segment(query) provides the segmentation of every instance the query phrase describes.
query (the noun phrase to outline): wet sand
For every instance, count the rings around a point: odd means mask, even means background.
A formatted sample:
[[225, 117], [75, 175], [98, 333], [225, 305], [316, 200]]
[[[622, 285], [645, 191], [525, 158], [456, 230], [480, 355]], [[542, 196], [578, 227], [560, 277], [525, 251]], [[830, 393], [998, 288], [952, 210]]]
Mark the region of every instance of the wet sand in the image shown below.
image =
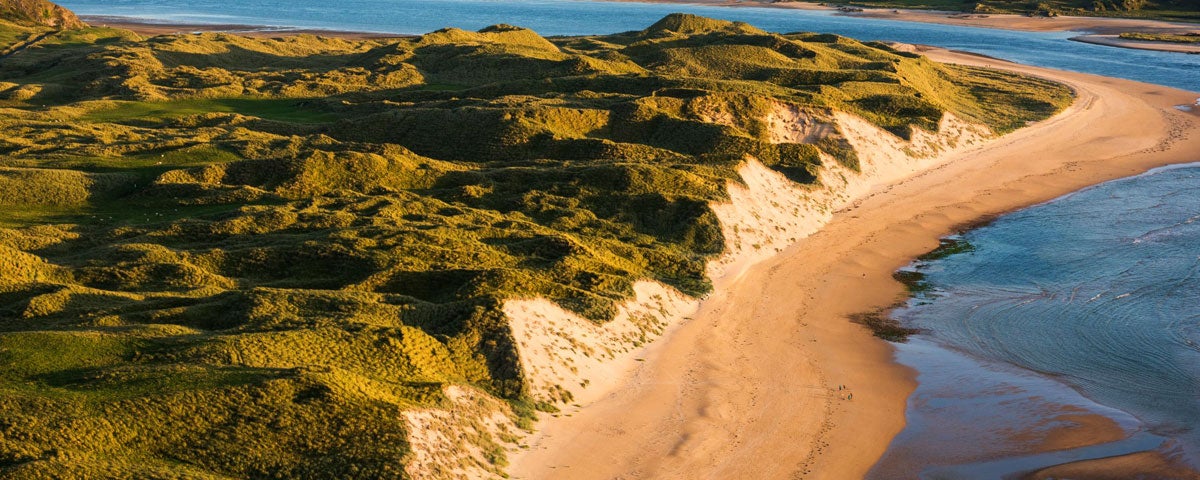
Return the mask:
[[626, 378], [612, 380], [620, 386], [593, 404], [566, 408], [561, 416], [540, 423], [528, 449], [515, 457], [510, 471], [516, 478], [860, 478], [870, 469], [904, 425], [905, 399], [914, 387], [913, 373], [892, 361], [892, 347], [846, 319], [852, 313], [886, 308], [904, 296], [903, 287], [892, 279], [893, 271], [938, 245], [938, 239], [966, 224], [1043, 201], [1108, 180], [1137, 174], [1155, 166], [1196, 161], [1200, 150], [1199, 117], [1173, 107], [1196, 102], [1196, 93], [1117, 79], [1024, 66], [962, 53], [923, 49], [936, 60], [1004, 68], [1067, 82], [1078, 91], [1078, 102], [1057, 117], [1009, 135], [944, 166], [882, 189], [841, 212], [821, 231], [718, 288], [694, 319], [646, 349], [639, 369]]
[[1069, 463], [1037, 471], [1024, 477], [1027, 480], [1037, 480], [1053, 478], [1068, 478], [1078, 480], [1125, 480], [1133, 478], [1169, 479], [1182, 480], [1200, 480], [1200, 474], [1183, 466], [1174, 459], [1156, 452], [1140, 452], [1133, 454], [1094, 460]]

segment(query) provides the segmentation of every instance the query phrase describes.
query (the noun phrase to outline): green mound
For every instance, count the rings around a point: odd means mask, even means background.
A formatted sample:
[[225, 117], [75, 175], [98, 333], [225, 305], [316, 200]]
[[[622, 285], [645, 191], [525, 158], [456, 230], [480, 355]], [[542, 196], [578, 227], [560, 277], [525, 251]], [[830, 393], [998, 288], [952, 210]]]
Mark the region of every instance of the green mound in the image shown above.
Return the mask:
[[60, 6], [45, 0], [5, 0], [0, 6], [0, 19], [20, 25], [30, 27], [47, 27], [67, 30], [87, 27], [84, 23], [77, 18], [74, 13]]
[[[922, 57], [831, 35], [767, 33], [743, 24], [673, 14], [645, 30], [598, 37], [544, 38], [526, 29], [501, 24], [475, 32], [449, 29], [402, 41], [351, 41], [311, 36], [263, 39], [211, 34], [142, 38], [126, 31], [92, 28], [53, 35], [0, 61], [0, 360], [0, 476], [15, 478], [187, 477], [192, 478], [402, 478], [410, 455], [401, 411], [444, 404], [443, 385], [475, 386], [527, 410], [528, 392], [502, 305], [506, 299], [543, 296], [598, 323], [608, 321], [639, 279], [656, 279], [694, 296], [711, 290], [704, 265], [726, 249], [711, 203], [726, 198], [725, 186], [748, 155], [799, 181], [812, 183], [824, 156], [856, 169], [858, 157], [836, 128], [808, 143], [773, 143], [766, 116], [782, 106], [827, 123], [835, 111], [849, 111], [905, 137], [916, 128], [934, 130], [947, 111], [1003, 132], [1048, 116], [1070, 103], [1067, 88], [996, 71], [936, 64]], [[482, 452], [497, 452], [496, 440], [485, 435], [463, 440]]]
[[659, 36], [707, 34], [712, 33], [741, 34], [765, 34], [765, 32], [743, 22], [734, 22], [708, 18], [690, 14], [676, 13], [669, 15], [642, 31], [642, 35], [648, 37]]

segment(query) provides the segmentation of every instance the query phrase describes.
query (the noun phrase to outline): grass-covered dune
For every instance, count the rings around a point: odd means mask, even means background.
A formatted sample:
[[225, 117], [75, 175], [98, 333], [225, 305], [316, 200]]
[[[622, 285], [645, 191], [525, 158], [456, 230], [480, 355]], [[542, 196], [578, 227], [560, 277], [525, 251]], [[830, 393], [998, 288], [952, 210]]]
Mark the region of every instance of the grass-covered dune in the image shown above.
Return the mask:
[[5, 0], [0, 6], [0, 17], [7, 22], [28, 27], [44, 27], [58, 29], [74, 29], [86, 27], [84, 23], [77, 18], [74, 13], [60, 6], [45, 0]]
[[1200, 34], [1189, 34], [1185, 35], [1167, 34], [1159, 34], [1136, 32], [1128, 32], [1119, 34], [1119, 38], [1130, 40], [1147, 41], [1167, 42], [1189, 44], [1195, 44], [1200, 43]]
[[[856, 169], [858, 157], [836, 129], [808, 143], [772, 143], [763, 115], [784, 104], [819, 119], [849, 111], [901, 136], [935, 128], [945, 112], [1002, 133], [1050, 115], [1070, 102], [1068, 89], [1044, 81], [981, 69], [938, 64], [921, 57], [832, 35], [767, 33], [745, 25], [674, 14], [644, 30], [599, 37], [545, 38], [525, 29], [500, 24], [474, 33], [450, 28], [412, 39], [355, 41], [307, 36], [267, 39], [210, 34], [142, 38], [128, 31], [91, 28], [56, 33], [0, 61], [0, 477], [20, 478], [403, 478], [412, 456], [402, 412], [444, 405], [446, 384], [479, 388], [527, 412], [531, 408], [512, 336], [500, 307], [507, 298], [545, 297], [597, 323], [606, 322], [637, 280], [656, 280], [696, 296], [712, 289], [704, 265], [726, 249], [711, 203], [721, 201], [743, 158], [751, 155], [796, 181], [811, 183], [822, 156]], [[483, 452], [480, 469], [503, 465], [500, 440], [481, 431], [460, 446]], [[26, 29], [5, 23], [0, 32]]]

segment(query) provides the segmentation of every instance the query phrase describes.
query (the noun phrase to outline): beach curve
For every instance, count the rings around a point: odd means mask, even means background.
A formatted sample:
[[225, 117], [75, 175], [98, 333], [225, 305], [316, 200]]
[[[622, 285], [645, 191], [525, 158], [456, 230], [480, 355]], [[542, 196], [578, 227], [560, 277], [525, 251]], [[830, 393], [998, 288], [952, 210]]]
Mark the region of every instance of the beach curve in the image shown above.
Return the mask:
[[1200, 148], [1196, 115], [1172, 107], [1194, 102], [1197, 94], [1148, 84], [1026, 66], [937, 49], [921, 49], [936, 60], [1002, 68], [1061, 81], [1075, 88], [1079, 98], [1065, 113], [997, 140], [963, 161], [952, 162], [879, 190], [838, 213], [830, 224], [770, 260], [757, 265], [706, 300], [695, 318], [644, 351], [639, 367], [604, 398], [539, 423], [540, 432], [529, 439], [529, 449], [515, 456], [510, 472], [517, 478], [852, 478], [864, 476], [904, 424], [905, 399], [914, 386], [913, 373], [892, 362], [891, 347], [845, 319], [853, 313], [888, 307], [903, 295], [903, 287], [891, 278], [892, 271], [937, 245], [937, 239], [964, 224], [1051, 199], [1089, 185], [1135, 174], [1156, 166], [1195, 161]]

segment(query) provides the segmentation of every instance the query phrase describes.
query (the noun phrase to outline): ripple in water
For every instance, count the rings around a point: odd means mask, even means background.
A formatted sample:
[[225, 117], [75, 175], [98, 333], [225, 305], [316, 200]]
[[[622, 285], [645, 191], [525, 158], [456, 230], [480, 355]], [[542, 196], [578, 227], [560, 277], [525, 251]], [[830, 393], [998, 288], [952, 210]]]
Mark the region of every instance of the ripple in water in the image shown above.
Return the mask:
[[[979, 478], [992, 478], [1040, 465], [1034, 461], [986, 470], [981, 462], [1023, 454], [998, 439], [1018, 429], [1035, 429], [1063, 411], [1107, 415], [1135, 436], [1109, 447], [1109, 451], [1075, 452], [1069, 459], [1114, 455], [1156, 447], [1200, 465], [1200, 164], [1192, 164], [1103, 184], [1002, 218], [962, 236], [975, 250], [916, 265], [934, 291], [895, 313], [903, 322], [926, 331], [898, 349], [897, 359], [918, 369], [920, 385], [909, 402], [909, 426], [895, 441], [874, 473], [883, 479], [891, 468], [915, 469], [926, 479], [952, 472], [954, 465], [974, 465]], [[905, 465], [897, 458], [964, 442], [991, 442], [991, 446], [934, 458], [926, 453], [921, 466]], [[1044, 457], [1042, 464], [1057, 462]]]

